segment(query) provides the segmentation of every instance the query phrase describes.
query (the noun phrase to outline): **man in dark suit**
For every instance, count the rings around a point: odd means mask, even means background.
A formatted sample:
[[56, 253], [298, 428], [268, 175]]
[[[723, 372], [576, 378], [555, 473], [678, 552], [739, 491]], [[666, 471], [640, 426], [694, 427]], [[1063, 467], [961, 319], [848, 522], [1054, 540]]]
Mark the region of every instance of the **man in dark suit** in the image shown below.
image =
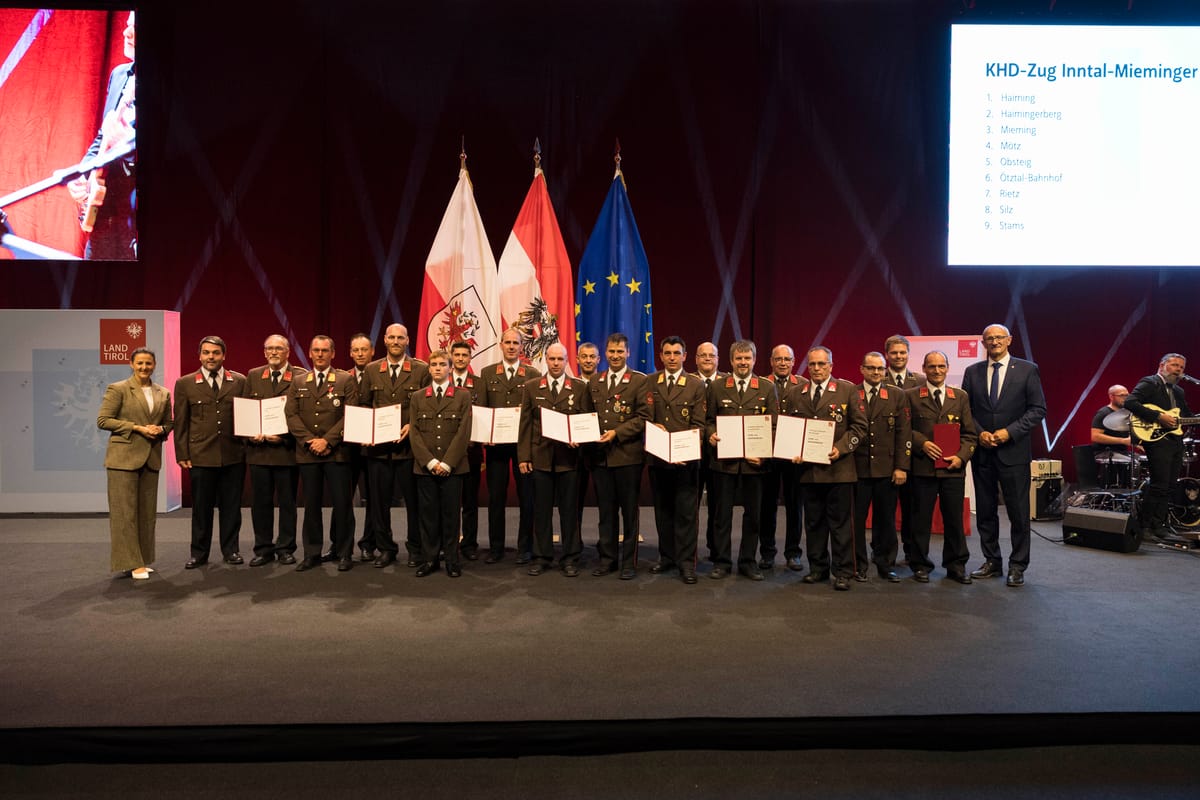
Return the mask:
[[[533, 490], [531, 476], [520, 473], [517, 444], [487, 444], [485, 456], [485, 468], [488, 493], [489, 554], [484, 563], [493, 564], [503, 559], [506, 540], [506, 511], [510, 471], [515, 482], [519, 509], [516, 564], [528, 564], [532, 559], [533, 519]], [[540, 377], [540, 371], [521, 362], [521, 339], [519, 331], [512, 327], [503, 333], [501, 339], [502, 360], [483, 369], [481, 376], [484, 384], [479, 404], [491, 408], [507, 408], [520, 407], [523, 402], [526, 383], [532, 378]]]
[[349, 571], [353, 567], [354, 533], [352, 518], [350, 470], [350, 454], [343, 441], [345, 407], [357, 404], [358, 381], [346, 371], [331, 368], [335, 345], [330, 337], [318, 334], [311, 341], [309, 354], [313, 370], [290, 386], [285, 410], [290, 431], [296, 442], [296, 458], [303, 483], [305, 513], [303, 527], [304, 560], [297, 566], [297, 571], [306, 571], [321, 565], [323, 544], [322, 505], [326, 487], [331, 498], [330, 541], [339, 572]]
[[591, 401], [586, 382], [566, 375], [567, 351], [561, 343], [555, 342], [545, 350], [547, 375], [529, 380], [525, 387], [521, 413], [518, 455], [521, 473], [532, 477], [534, 500], [533, 562], [527, 573], [536, 576], [548, 570], [554, 562], [553, 511], [558, 508], [562, 548], [560, 567], [566, 577], [577, 577], [582, 545], [576, 510], [579, 494], [578, 466], [580, 461], [580, 446], [548, 438], [542, 433], [542, 408], [568, 415], [591, 412]]
[[[484, 456], [484, 446], [476, 442], [469, 442], [467, 450], [468, 472], [463, 476], [460, 555], [467, 560], [478, 560], [479, 494]], [[449, 380], [458, 389], [470, 394], [472, 405], [480, 405], [483, 391], [483, 384], [471, 369], [472, 346], [464, 341], [455, 341], [450, 347], [451, 370]]]
[[[742, 530], [737, 560], [738, 573], [752, 580], [761, 581], [764, 577], [755, 560], [762, 511], [762, 476], [766, 470], [766, 458], [753, 457], [717, 458], [712, 463], [716, 493], [716, 510], [714, 528], [713, 570], [708, 574], [710, 579], [723, 579], [732, 569], [732, 531], [735, 500], [740, 497], [743, 505]], [[779, 408], [776, 391], [773, 384], [752, 374], [757, 352], [754, 343], [741, 339], [730, 346], [732, 372], [726, 379], [712, 383], [708, 393], [705, 432], [709, 443], [720, 452], [717, 419], [723, 416], [770, 416], [773, 422]]]
[[438, 569], [439, 552], [445, 556], [447, 575], [452, 578], [460, 577], [459, 532], [463, 478], [469, 469], [467, 453], [471, 428], [472, 398], [470, 391], [453, 385], [449, 379], [450, 357], [446, 351], [434, 350], [429, 357], [430, 384], [411, 396], [411, 439], [419, 500], [422, 547], [425, 559], [415, 572], [417, 578], [428, 576]]
[[[914, 449], [912, 461], [914, 512], [913, 541], [914, 550], [910, 557], [910, 567], [917, 582], [928, 583], [933, 564], [928, 555], [935, 502], [939, 501], [944, 531], [942, 565], [947, 571], [947, 578], [969, 585], [972, 581], [965, 569], [969, 556], [962, 519], [965, 493], [965, 465], [975, 451], [977, 438], [969, 401], [964, 391], [945, 385], [949, 361], [943, 352], [933, 351], [923, 357], [927, 383], [907, 390], [907, 399], [912, 411], [912, 438]], [[955, 453], [944, 453], [935, 441], [935, 426], [939, 424], [958, 424], [959, 446]]]
[[810, 571], [802, 580], [809, 584], [828, 582], [832, 571], [834, 590], [848, 591], [854, 570], [852, 507], [854, 486], [857, 475], [853, 454], [862, 443], [867, 431], [865, 401], [860, 401], [853, 383], [832, 377], [833, 357], [828, 347], [818, 345], [807, 352], [808, 380], [784, 388], [779, 413], [808, 419], [834, 421], [834, 444], [829, 454], [830, 464], [800, 462], [798, 479], [801, 484]]
[[[920, 385], [924, 382], [924, 376], [907, 369], [911, 345], [907, 337], [896, 333], [886, 339], [883, 348], [888, 363], [884, 381], [905, 390]], [[900, 539], [906, 562], [912, 551], [911, 516], [911, 483], [906, 483], [897, 487], [897, 497], [900, 510]]]
[[974, 456], [973, 471], [977, 525], [985, 563], [971, 575], [976, 578], [990, 578], [1002, 574], [1002, 555], [999, 543], [998, 495], [1002, 494], [1010, 522], [1011, 544], [1007, 586], [1022, 587], [1030, 556], [1030, 493], [1032, 453], [1030, 435], [1046, 416], [1046, 405], [1038, 368], [1033, 362], [1013, 357], [1009, 351], [1012, 337], [1005, 325], [993, 324], [985, 328], [982, 339], [989, 358], [966, 367], [962, 387], [968, 395], [975, 424], [979, 433], [979, 448]]
[[[854, 520], [855, 580], [866, 581], [869, 563], [874, 562], [880, 577], [898, 583], [899, 578], [894, 569], [897, 555], [897, 543], [895, 521], [898, 488], [906, 485], [911, 455], [911, 425], [909, 404], [903, 390], [883, 380], [886, 371], [882, 354], [871, 351], [864, 356], [860, 368], [864, 380], [857, 388], [858, 400], [866, 405], [867, 434], [862, 445], [854, 451], [857, 480], [855, 489]], [[869, 511], [872, 517], [871, 551], [868, 556], [866, 540], [866, 522]]]
[[[677, 566], [684, 584], [695, 584], [697, 580], [695, 571], [700, 460], [670, 463], [649, 455], [649, 473], [654, 502], [655, 521], [659, 539], [660, 560], [650, 568], [652, 573], [661, 574]], [[667, 336], [660, 344], [660, 358], [664, 369], [649, 376], [646, 381], [646, 402], [650, 416], [646, 424], [653, 424], [669, 432], [681, 432], [693, 428], [702, 434], [705, 422], [707, 393], [703, 381], [687, 376], [684, 370], [687, 346], [679, 336]]]
[[[644, 457], [644, 426], [649, 416], [643, 385], [645, 374], [627, 367], [628, 337], [621, 333], [612, 333], [606, 341], [606, 357], [609, 369], [594, 376], [587, 384], [592, 406], [598, 415], [602, 439], [589, 447], [586, 456], [591, 463], [597, 499], [599, 523], [598, 566], [591, 572], [595, 576], [604, 576], [619, 569], [621, 580], [635, 579], [639, 532], [638, 501]], [[623, 521], [624, 539], [620, 536]]]
[[362, 448], [368, 460], [368, 477], [370, 488], [367, 507], [376, 533], [376, 549], [380, 552], [373, 565], [377, 568], [384, 568], [395, 561], [399, 549], [392, 531], [391, 510], [395, 487], [398, 482], [406, 508], [406, 547], [408, 554], [407, 566], [415, 568], [425, 561], [420, 536], [418, 503], [411, 445], [408, 439], [410, 429], [409, 400], [411, 395], [428, 385], [430, 379], [427, 364], [407, 355], [409, 339], [406, 326], [392, 323], [385, 330], [386, 357], [368, 364], [358, 398], [359, 405], [377, 409], [400, 404], [402, 417], [401, 437], [396, 441]]
[[[245, 440], [246, 462], [249, 468], [252, 491], [251, 515], [254, 534], [254, 556], [250, 562], [251, 567], [263, 566], [276, 559], [283, 564], [295, 564], [297, 521], [296, 503], [298, 479], [294, 439], [289, 435], [260, 435]], [[267, 337], [263, 345], [267, 363], [250, 371], [246, 378], [244, 397], [260, 400], [285, 396], [293, 380], [303, 380], [307, 371], [289, 365], [290, 346], [283, 336], [277, 334]], [[275, 537], [275, 510], [276, 500], [278, 504], [279, 531], [277, 541]]]
[[233, 565], [243, 564], [238, 542], [241, 524], [241, 500], [245, 469], [244, 447], [241, 439], [233, 435], [233, 398], [244, 394], [245, 377], [224, 368], [226, 348], [224, 340], [216, 336], [206, 336], [201, 340], [199, 353], [201, 369], [177, 379], [174, 392], [174, 444], [177, 463], [190, 472], [193, 504], [190, 557], [184, 568], [193, 569], [208, 563], [212, 539], [213, 512], [219, 507], [219, 544], [225, 563]]
[[1141, 443], [1146, 452], [1150, 472], [1149, 483], [1142, 497], [1140, 520], [1143, 530], [1150, 536], [1162, 538], [1172, 533], [1168, 523], [1169, 495], [1171, 488], [1181, 473], [1183, 460], [1183, 443], [1179, 430], [1180, 416], [1192, 416], [1183, 391], [1178, 383], [1186, 368], [1186, 359], [1178, 353], [1168, 353], [1161, 358], [1157, 374], [1142, 378], [1125, 400], [1124, 407], [1134, 416], [1146, 423], [1159, 426], [1168, 432], [1156, 439], [1144, 436]]

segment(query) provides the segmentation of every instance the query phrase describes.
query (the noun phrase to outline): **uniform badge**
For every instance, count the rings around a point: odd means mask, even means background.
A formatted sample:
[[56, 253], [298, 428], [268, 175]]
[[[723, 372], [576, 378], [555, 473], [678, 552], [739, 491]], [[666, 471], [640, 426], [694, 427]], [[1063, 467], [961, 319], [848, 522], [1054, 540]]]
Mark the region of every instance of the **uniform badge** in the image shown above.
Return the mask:
[[687, 419], [690, 417], [690, 411], [688, 407], [683, 407], [680, 412], [682, 418]]
[[341, 404], [340, 398], [339, 398], [335, 396], [332, 400], [332, 404], [335, 408], [340, 406]]

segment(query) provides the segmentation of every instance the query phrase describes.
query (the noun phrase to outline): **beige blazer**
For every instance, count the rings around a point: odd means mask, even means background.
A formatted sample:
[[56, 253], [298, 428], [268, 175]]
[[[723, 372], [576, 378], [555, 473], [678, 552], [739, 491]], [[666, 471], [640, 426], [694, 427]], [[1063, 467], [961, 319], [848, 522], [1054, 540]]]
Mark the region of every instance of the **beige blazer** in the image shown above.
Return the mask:
[[[148, 408], [142, 387], [132, 375], [129, 379], [109, 385], [102, 401], [97, 421], [98, 427], [111, 433], [103, 465], [108, 469], [136, 470], [146, 466], [155, 471], [161, 468], [161, 445], [170, 433], [172, 425], [172, 410], [170, 394], [163, 386], [152, 383], [151, 388], [154, 399], [153, 412]], [[165, 433], [153, 441], [133, 431], [135, 425], [161, 425]]]

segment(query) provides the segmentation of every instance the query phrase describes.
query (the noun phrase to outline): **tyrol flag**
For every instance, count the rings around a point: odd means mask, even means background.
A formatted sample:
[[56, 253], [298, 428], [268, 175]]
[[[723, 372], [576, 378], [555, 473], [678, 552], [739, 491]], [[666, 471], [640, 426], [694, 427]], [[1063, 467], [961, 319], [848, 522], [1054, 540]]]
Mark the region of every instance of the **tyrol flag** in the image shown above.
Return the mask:
[[538, 167], [499, 261], [500, 309], [504, 329], [515, 327], [521, 335], [522, 358], [545, 372], [545, 351], [552, 343], [559, 342], [566, 346], [569, 366], [573, 372], [575, 364], [575, 323], [571, 266], [549, 195], [543, 171]]
[[490, 363], [499, 360], [500, 316], [496, 263], [476, 205], [468, 172], [462, 167], [456, 186], [446, 210], [427, 259], [415, 350], [417, 358], [427, 358], [431, 350], [448, 349], [454, 342], [465, 341], [472, 347], [472, 369], [478, 372]]
[[580, 261], [576, 297], [578, 341], [592, 342], [598, 346], [602, 360], [599, 369], [606, 370], [605, 341], [611, 333], [624, 333], [629, 339], [628, 364], [634, 369], [648, 373], [653, 372], [655, 364], [651, 291], [648, 261], [632, 211], [622, 173], [618, 169]]

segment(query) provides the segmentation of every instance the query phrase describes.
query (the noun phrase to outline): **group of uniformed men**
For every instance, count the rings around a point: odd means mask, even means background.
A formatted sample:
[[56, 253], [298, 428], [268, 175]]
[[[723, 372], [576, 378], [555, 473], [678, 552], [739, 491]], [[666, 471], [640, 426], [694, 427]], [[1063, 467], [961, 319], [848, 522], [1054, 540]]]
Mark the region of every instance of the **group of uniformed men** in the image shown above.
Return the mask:
[[[994, 505], [978, 523], [986, 563], [970, 574], [963, 522], [965, 464], [975, 455], [994, 454], [1014, 533], [1007, 584], [1019, 587], [1028, 561], [1029, 516], [1007, 492], [1021, 482], [1009, 472], [1023, 460], [1028, 510], [1029, 432], [1046, 412], [1040, 386], [1020, 399], [1020, 415], [998, 418], [996, 373], [992, 377], [989, 429], [976, 431], [980, 402], [946, 383], [948, 357], [936, 351], [925, 354], [920, 375], [908, 369], [909, 341], [898, 334], [860, 360], [861, 384], [832, 378], [833, 352], [820, 344], [807, 351], [807, 377], [796, 374], [793, 349], [783, 344], [770, 351], [771, 374], [757, 376], [755, 343], [737, 340], [730, 348], [731, 373], [719, 372], [716, 346], [706, 341], [695, 350], [695, 372], [685, 372], [686, 344], [675, 335], [660, 341], [661, 370], [648, 376], [627, 366], [628, 338], [616, 332], [604, 344], [608, 370], [598, 373], [599, 348], [589, 343], [578, 346], [579, 377], [570, 376], [563, 345], [547, 348], [545, 376], [522, 360], [519, 331], [503, 332], [500, 361], [474, 374], [469, 345], [460, 342], [421, 361], [409, 356], [407, 329], [395, 323], [384, 331], [385, 356], [377, 360], [367, 334], [350, 337], [351, 370], [333, 369], [334, 343], [327, 335], [311, 339], [309, 372], [290, 363], [287, 339], [273, 334], [264, 343], [265, 364], [243, 376], [224, 367], [225, 342], [206, 336], [200, 344], [200, 369], [175, 383], [176, 460], [190, 471], [193, 500], [190, 570], [208, 563], [214, 508], [219, 508], [220, 548], [226, 563], [243, 564], [238, 545], [245, 464], [251, 472], [254, 566], [295, 563], [297, 480], [304, 484], [301, 572], [335, 560], [339, 572], [353, 568], [355, 548], [354, 488], [360, 486], [367, 510], [365, 527], [357, 542], [360, 560], [384, 569], [399, 556], [390, 515], [397, 486], [405, 504], [407, 565], [421, 578], [444, 567], [449, 577], [461, 576], [461, 559], [498, 563], [506, 554], [505, 508], [511, 476], [520, 503], [516, 561], [537, 576], [556, 566], [568, 578], [580, 573], [582, 501], [590, 476], [598, 506], [598, 562], [591, 574], [637, 577], [638, 503], [644, 464], [648, 464], [660, 548], [650, 573], [676, 572], [685, 584], [697, 582], [698, 508], [707, 493], [708, 578], [723, 579], [733, 571], [756, 582], [776, 563], [776, 514], [782, 492], [786, 524], [783, 556], [788, 569], [804, 571], [800, 529], [803, 520], [810, 566], [803, 583], [831, 583], [840, 591], [867, 579], [872, 562], [881, 578], [897, 583], [897, 502], [901, 510], [901, 540], [913, 579], [926, 584], [934, 565], [928, 554], [936, 500], [940, 502], [946, 577], [962, 583], [999, 574], [1001, 561]], [[782, 415], [832, 421], [835, 435], [828, 464], [756, 458], [717, 458], [717, 416]], [[344, 408], [356, 405], [379, 409], [399, 404], [403, 421], [397, 440], [368, 447], [343, 441]], [[233, 397], [270, 398], [286, 395], [287, 436], [234, 437]], [[518, 444], [481, 444], [470, 441], [472, 408], [521, 407]], [[673, 432], [699, 428], [704, 458], [672, 464], [644, 452], [645, 425]], [[568, 414], [596, 412], [601, 433], [599, 442], [571, 445], [542, 436], [542, 407]], [[1004, 366], [1036, 366], [1008, 355], [1008, 329], [993, 324], [983, 333], [990, 360], [1004, 359]], [[487, 474], [488, 534], [486, 552], [480, 552], [477, 498], [481, 473]], [[957, 452], [942, 452], [934, 437], [937, 424], [958, 425]], [[322, 507], [326, 492], [332, 505], [329, 552], [324, 552]], [[744, 509], [736, 562], [732, 550], [734, 506]], [[557, 508], [561, 546], [556, 562], [552, 519]], [[871, 514], [872, 541], [868, 550], [865, 531]], [[995, 499], [996, 470], [987, 473]]]

